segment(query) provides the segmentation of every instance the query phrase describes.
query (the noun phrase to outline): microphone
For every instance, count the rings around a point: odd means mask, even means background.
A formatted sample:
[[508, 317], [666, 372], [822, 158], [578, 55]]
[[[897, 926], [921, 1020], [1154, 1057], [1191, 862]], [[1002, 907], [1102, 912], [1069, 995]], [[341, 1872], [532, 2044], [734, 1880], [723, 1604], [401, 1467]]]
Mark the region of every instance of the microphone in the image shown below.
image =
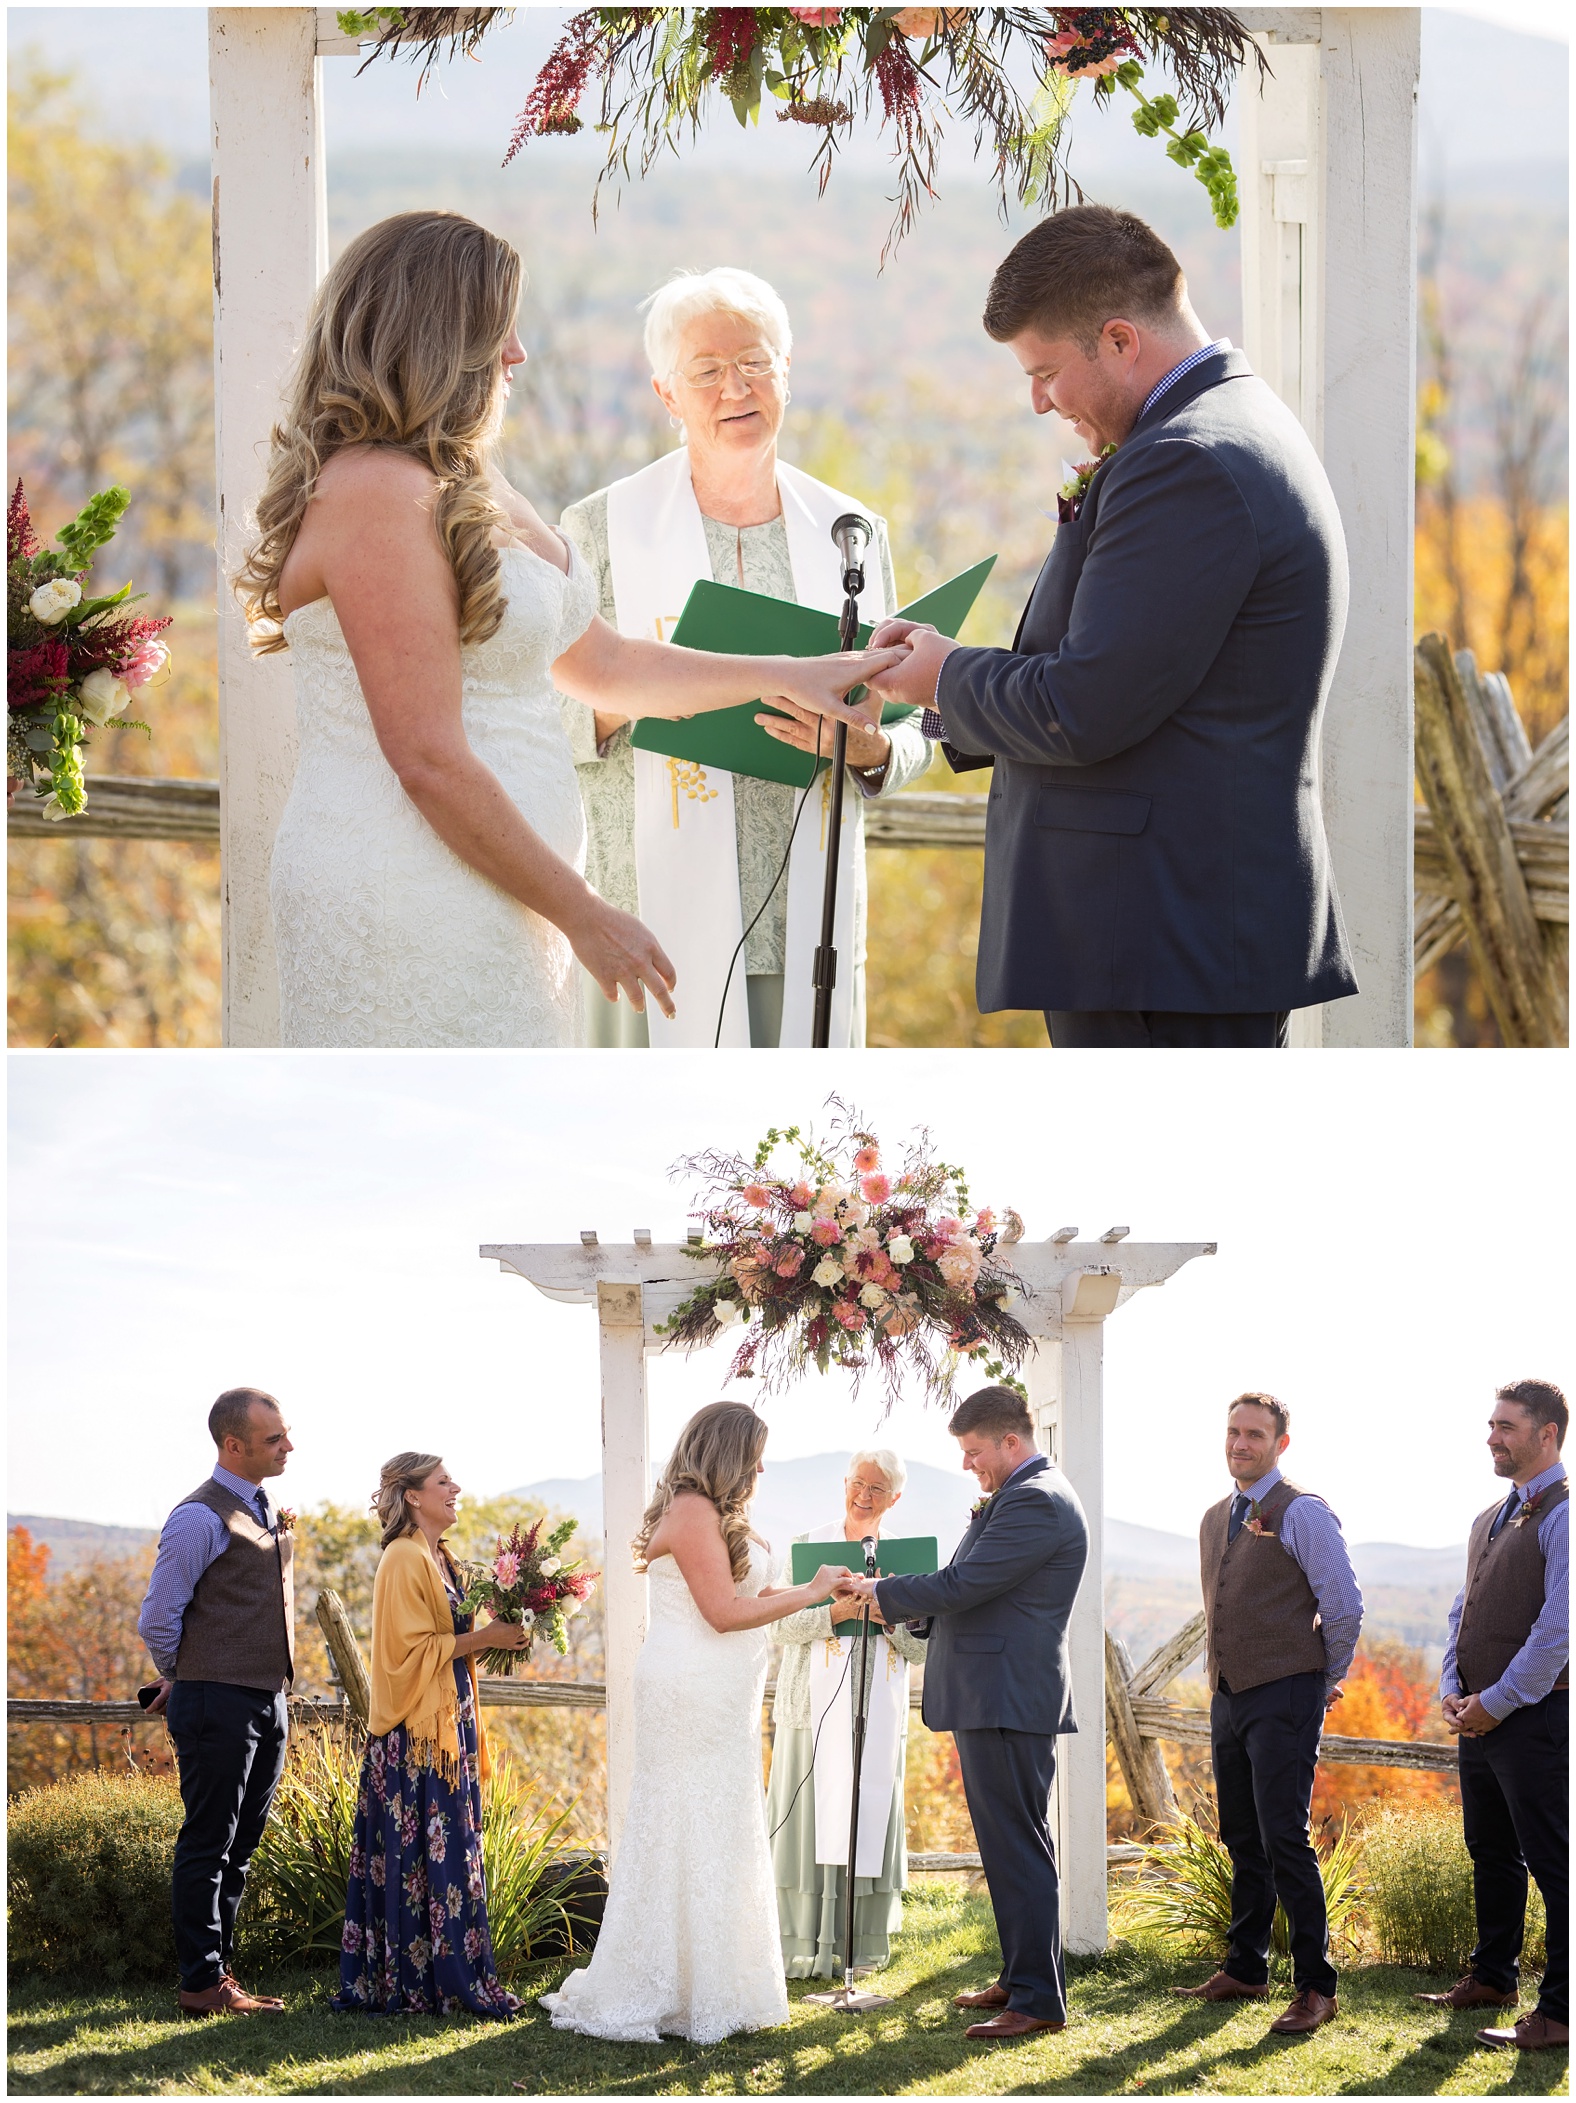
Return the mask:
[[877, 1576], [876, 1541], [874, 1535], [867, 1535], [860, 1541], [865, 1561], [865, 1571], [868, 1576]]
[[841, 557], [843, 572], [842, 582], [845, 595], [856, 596], [864, 589], [863, 554], [873, 538], [873, 528], [869, 520], [860, 514], [850, 513], [838, 517], [831, 529], [831, 537]]

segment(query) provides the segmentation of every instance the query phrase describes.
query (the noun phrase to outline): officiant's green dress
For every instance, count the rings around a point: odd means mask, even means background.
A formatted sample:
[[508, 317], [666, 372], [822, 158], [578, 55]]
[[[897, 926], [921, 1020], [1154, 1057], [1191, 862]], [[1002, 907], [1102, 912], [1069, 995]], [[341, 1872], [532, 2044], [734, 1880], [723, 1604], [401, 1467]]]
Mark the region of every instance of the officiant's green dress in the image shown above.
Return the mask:
[[[753, 929], [785, 855], [793, 818], [793, 790], [780, 784], [739, 775], [733, 782], [743, 925], [748, 929], [745, 956], [753, 1042], [775, 1044], [780, 1023], [787, 899], [786, 885], [780, 885]], [[621, 910], [638, 915], [634, 833], [634, 754], [626, 725], [598, 746], [592, 711], [566, 698], [562, 713], [576, 767], [587, 823], [587, 880], [604, 900]], [[714, 581], [789, 601], [797, 601], [784, 520], [741, 529], [702, 516]], [[598, 584], [600, 613], [612, 624], [616, 618], [609, 548], [607, 491], [602, 490], [566, 508], [559, 522]], [[892, 751], [880, 777], [849, 774], [864, 797], [893, 795], [926, 771], [934, 748], [920, 733], [918, 716], [886, 727]], [[622, 1000], [614, 1007], [584, 978], [587, 1044], [644, 1048], [647, 1042], [645, 1019]], [[855, 861], [855, 955], [864, 958], [866, 885], [861, 827]], [[878, 522], [877, 549], [888, 605], [898, 604], [885, 522]], [[854, 1043], [865, 1043], [863, 963], [854, 982]]]
[[[810, 1654], [815, 1642], [858, 1635], [856, 1620], [833, 1625], [830, 1606], [818, 1606], [787, 1617], [774, 1630], [782, 1645], [773, 1710], [773, 1750], [767, 1804], [785, 1971], [789, 1978], [842, 1977], [846, 1902], [846, 1869], [816, 1862]], [[904, 1798], [907, 1722], [906, 1706], [880, 1876], [855, 1879], [854, 1967], [883, 1966], [890, 1956], [890, 1937], [901, 1928], [901, 1895], [907, 1886]], [[893, 1648], [911, 1667], [923, 1663], [927, 1644], [900, 1627], [884, 1631]], [[800, 1538], [837, 1538], [841, 1524], [831, 1533]]]

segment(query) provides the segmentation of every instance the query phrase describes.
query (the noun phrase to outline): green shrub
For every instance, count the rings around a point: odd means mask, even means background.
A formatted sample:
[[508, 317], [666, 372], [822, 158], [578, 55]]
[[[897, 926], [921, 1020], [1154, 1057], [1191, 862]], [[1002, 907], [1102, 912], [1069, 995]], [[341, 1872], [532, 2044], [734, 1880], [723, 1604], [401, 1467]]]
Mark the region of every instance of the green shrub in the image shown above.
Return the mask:
[[8, 1813], [8, 1906], [10, 1963], [19, 1971], [89, 1973], [105, 1981], [175, 1973], [175, 1954], [171, 1913], [171, 1868], [183, 1811], [175, 1780], [100, 1769], [25, 1792], [10, 1802]]
[[[266, 1831], [254, 1856], [241, 1928], [249, 1948], [276, 1960], [338, 1964], [362, 1756], [361, 1744], [323, 1730], [296, 1735]], [[483, 1791], [482, 1846], [489, 1916], [498, 1971], [509, 1976], [545, 1950], [582, 1948], [588, 1940], [588, 1909], [563, 1871], [566, 1865], [562, 1834], [569, 1812], [552, 1816], [549, 1802], [529, 1798], [507, 1758], [499, 1758]]]
[[[1459, 1807], [1441, 1801], [1387, 1804], [1364, 1823], [1361, 1835], [1368, 1921], [1379, 1956], [1390, 1963], [1463, 1974], [1476, 1938], [1471, 1861], [1465, 1847]], [[1544, 1910], [1535, 1885], [1530, 1890], [1523, 1969], [1537, 1974], [1545, 1963]]]
[[[1184, 1814], [1162, 1828], [1147, 1850], [1140, 1879], [1125, 1889], [1114, 1909], [1119, 1926], [1126, 1932], [1150, 1933], [1203, 1946], [1224, 1955], [1232, 1915], [1230, 1854], [1216, 1831], [1201, 1819]], [[1336, 1841], [1317, 1851], [1332, 1945], [1351, 1941], [1362, 1899], [1359, 1847], [1356, 1838], [1343, 1829]], [[1277, 1904], [1272, 1930], [1272, 1953], [1285, 1958], [1289, 1953], [1289, 1926], [1283, 1909]]]

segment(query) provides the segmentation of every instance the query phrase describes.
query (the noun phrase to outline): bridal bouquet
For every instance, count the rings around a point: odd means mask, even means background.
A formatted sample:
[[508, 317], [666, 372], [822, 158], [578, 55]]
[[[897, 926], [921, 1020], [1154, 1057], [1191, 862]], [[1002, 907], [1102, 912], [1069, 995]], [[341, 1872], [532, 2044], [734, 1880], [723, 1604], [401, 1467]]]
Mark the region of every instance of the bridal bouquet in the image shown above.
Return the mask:
[[[883, 1369], [891, 1402], [904, 1365], [917, 1371], [931, 1400], [951, 1401], [959, 1362], [967, 1359], [1003, 1385], [1021, 1386], [1011, 1375], [1029, 1349], [1030, 1336], [1009, 1309], [1023, 1286], [1000, 1255], [1023, 1231], [1015, 1213], [971, 1212], [965, 1172], [934, 1157], [926, 1132], [910, 1144], [895, 1172], [883, 1169], [881, 1143], [833, 1097], [840, 1116], [825, 1150], [796, 1126], [767, 1133], [752, 1159], [710, 1152], [683, 1160], [673, 1172], [701, 1174], [708, 1184], [693, 1215], [703, 1227], [686, 1252], [717, 1267], [715, 1275], [688, 1297], [659, 1332], [690, 1350], [737, 1329], [742, 1332], [729, 1377], [761, 1377], [772, 1391], [814, 1364], [822, 1373], [835, 1364], [860, 1376], [873, 1361]], [[781, 1146], [797, 1153], [798, 1173], [771, 1174], [772, 1156]]]
[[567, 1650], [567, 1621], [592, 1591], [596, 1579], [577, 1562], [564, 1563], [560, 1554], [576, 1531], [576, 1519], [564, 1519], [543, 1541], [541, 1521], [523, 1532], [518, 1525], [498, 1541], [493, 1560], [474, 1569], [463, 1603], [471, 1614], [484, 1607], [493, 1620], [524, 1625], [530, 1638], [522, 1650], [489, 1650], [479, 1653], [479, 1666], [491, 1673], [508, 1676], [527, 1661], [537, 1633], [545, 1634], [561, 1657]]
[[19, 479], [8, 508], [8, 705], [7, 772], [12, 783], [31, 785], [50, 820], [79, 815], [86, 805], [82, 758], [88, 728], [148, 726], [123, 716], [134, 690], [146, 684], [165, 664], [169, 654], [158, 638], [170, 620], [134, 616], [123, 610], [133, 602], [130, 583], [111, 595], [90, 597], [83, 588], [96, 551], [111, 539], [130, 500], [126, 489], [115, 487], [95, 494], [75, 519], [60, 530], [52, 547], [40, 548]]

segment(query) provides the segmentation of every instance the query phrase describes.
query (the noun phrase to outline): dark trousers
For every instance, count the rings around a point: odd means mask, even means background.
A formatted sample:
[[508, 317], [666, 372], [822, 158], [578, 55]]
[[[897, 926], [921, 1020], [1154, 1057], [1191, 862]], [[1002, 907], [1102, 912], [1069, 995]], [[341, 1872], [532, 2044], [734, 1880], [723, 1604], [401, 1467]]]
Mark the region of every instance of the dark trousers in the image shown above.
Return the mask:
[[284, 1763], [288, 1725], [285, 1694], [211, 1681], [178, 1681], [171, 1690], [165, 1716], [176, 1751], [185, 1816], [174, 1854], [172, 1901], [177, 1960], [183, 1990], [198, 1993], [217, 1984], [233, 1965], [235, 1923], [252, 1854], [262, 1834]]
[[1275, 1906], [1278, 1898], [1288, 1918], [1295, 1987], [1334, 1996], [1337, 1980], [1329, 1961], [1326, 1909], [1318, 1861], [1309, 1837], [1311, 1802], [1326, 1683], [1322, 1671], [1290, 1675], [1235, 1694], [1222, 1681], [1211, 1705], [1211, 1744], [1220, 1834], [1233, 1859], [1232, 1914], [1224, 1972], [1247, 1985], [1266, 1984]]
[[1460, 1778], [1465, 1842], [1472, 1860], [1478, 1941], [1470, 1963], [1475, 1977], [1506, 1993], [1517, 1987], [1530, 1870], [1542, 1893], [1547, 1915], [1547, 1960], [1538, 2000], [1539, 2011], [1561, 2024], [1568, 2023], [1568, 1691], [1561, 1690], [1514, 1712], [1484, 1738], [1460, 1738]]
[[1043, 1011], [1052, 1046], [1059, 1048], [1285, 1048], [1287, 1041], [1289, 1013], [1214, 1014], [1156, 1011], [1048, 1011]]
[[1003, 1959], [999, 1982], [1009, 1990], [1009, 2007], [1043, 2020], [1062, 2022], [1066, 2019], [1065, 1985], [1059, 1915], [1059, 1879], [1048, 1822], [1049, 1797], [1054, 1778], [1056, 1741], [1053, 1735], [994, 1728], [954, 1731], [966, 1797], [988, 1885]]

